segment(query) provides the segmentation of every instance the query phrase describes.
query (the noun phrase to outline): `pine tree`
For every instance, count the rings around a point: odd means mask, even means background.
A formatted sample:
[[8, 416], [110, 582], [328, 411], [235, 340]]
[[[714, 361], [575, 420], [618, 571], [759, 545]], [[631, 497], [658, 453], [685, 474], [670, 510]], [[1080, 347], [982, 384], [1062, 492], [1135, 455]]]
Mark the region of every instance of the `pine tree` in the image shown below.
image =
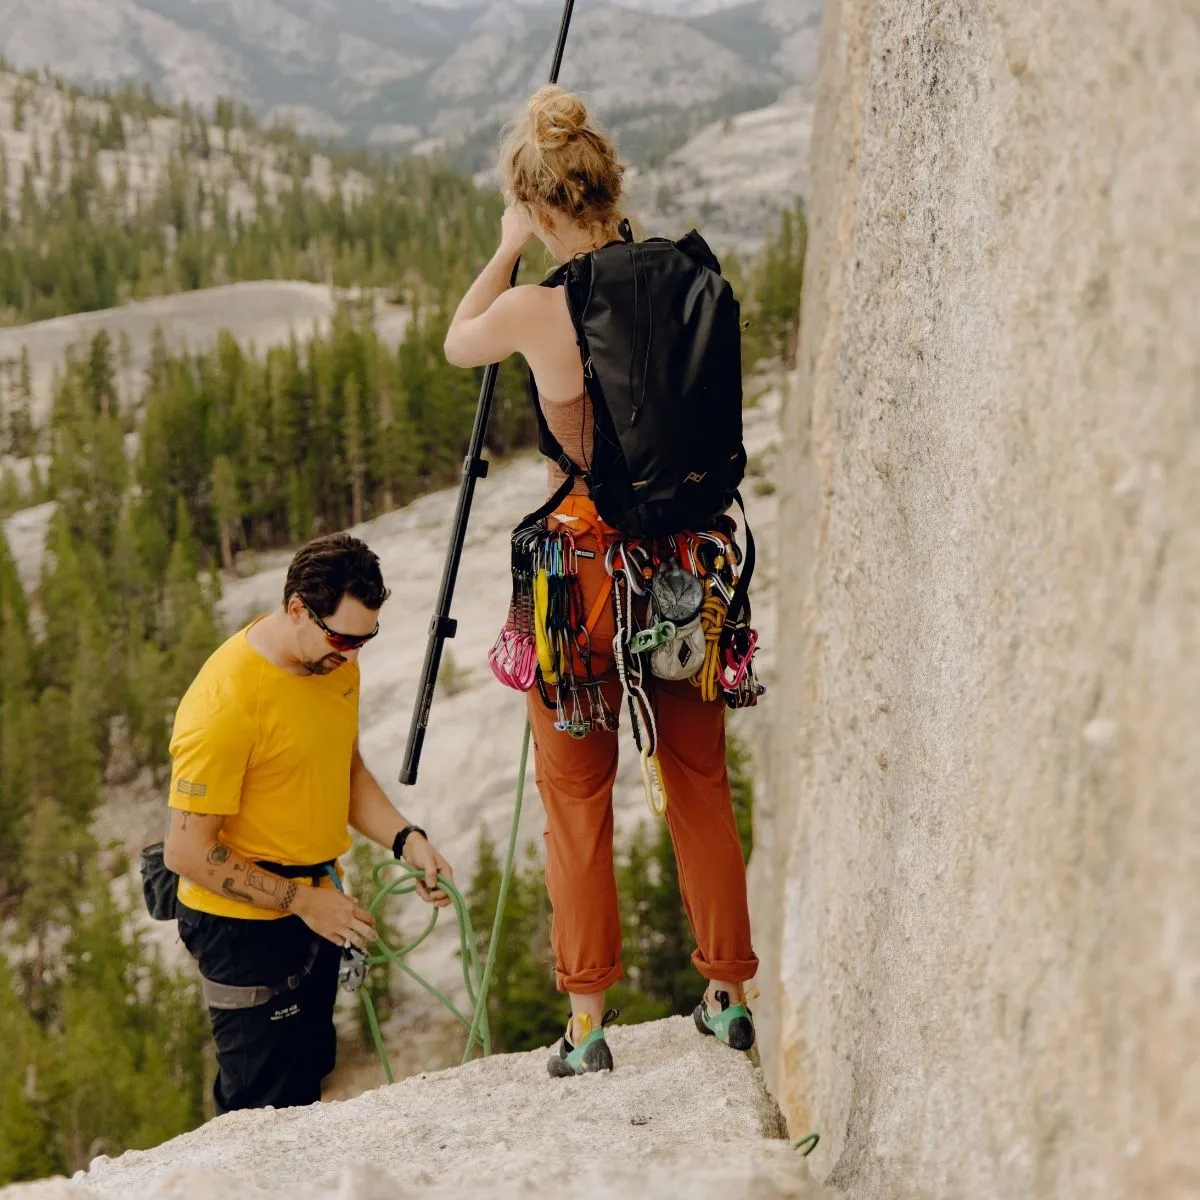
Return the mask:
[[351, 375], [346, 382], [344, 397], [345, 417], [344, 425], [346, 446], [345, 451], [351, 489], [351, 505], [350, 524], [357, 526], [365, 520], [364, 495], [366, 475], [366, 459], [363, 442], [361, 401], [357, 379]]
[[85, 829], [78, 824], [53, 797], [43, 792], [38, 796], [27, 818], [21, 858], [23, 883], [17, 935], [33, 944], [33, 952], [23, 965], [25, 1002], [29, 1011], [37, 1017], [45, 1019], [54, 1000], [52, 993], [58, 970], [51, 948], [73, 917], [81, 859], [90, 841]]
[[45, 621], [42, 662], [48, 680], [65, 688], [69, 687], [71, 670], [78, 652], [81, 616], [95, 603], [91, 592], [98, 580], [94, 575], [90, 581], [85, 576], [83, 559], [88, 550], [76, 542], [68, 524], [68, 513], [60, 508], [51, 520], [47, 542], [48, 555], [43, 559], [41, 597]]
[[40, 1092], [42, 1071], [49, 1052], [39, 1029], [21, 1001], [6, 957], [0, 954], [0, 1043], [5, 1049], [0, 1058], [0, 1185], [36, 1179], [65, 1170], [65, 1164], [56, 1152], [49, 1114]]
[[192, 612], [206, 603], [203, 590], [197, 578], [199, 568], [198, 553], [190, 514], [184, 500], [181, 496], [177, 501], [175, 521], [175, 536], [172, 543], [165, 579], [162, 629], [165, 646], [169, 648], [181, 642]]
[[128, 919], [115, 903], [103, 878], [92, 874], [83, 892], [64, 957], [67, 978], [58, 1007], [58, 1027], [52, 1076], [47, 1082], [57, 1132], [69, 1170], [81, 1169], [98, 1153], [153, 1146], [202, 1122], [204, 1021], [194, 983], [180, 984], [166, 973], [138, 934], [127, 934]]
[[161, 776], [168, 761], [170, 735], [168, 712], [173, 692], [169, 655], [149, 639], [138, 640], [131, 630], [127, 654], [125, 678], [126, 714], [135, 757], [139, 764], [153, 768], [157, 779]]
[[17, 383], [11, 394], [11, 407], [8, 419], [8, 443], [9, 453], [18, 458], [24, 458], [36, 453], [38, 440], [32, 416], [32, 392], [31, 367], [28, 344], [24, 344], [21, 350]]
[[200, 601], [189, 614], [178, 643], [170, 648], [170, 668], [171, 694], [175, 697], [182, 696], [203, 664], [220, 642], [220, 636], [213, 615], [211, 606], [202, 595]]
[[233, 546], [235, 539], [240, 541], [241, 506], [235, 469], [230, 459], [224, 455], [218, 455], [214, 461], [212, 473], [212, 505], [219, 533], [221, 562], [224, 569], [229, 570], [233, 565]]
[[21, 882], [20, 855], [22, 822], [30, 806], [29, 780], [29, 760], [33, 706], [32, 676], [33, 670], [27, 609], [23, 590], [7, 542], [0, 530], [0, 900], [18, 890]]
[[91, 340], [85, 374], [87, 391], [93, 413], [105, 417], [116, 410], [117, 396], [115, 372], [113, 362], [111, 339], [106, 330], [100, 329]]

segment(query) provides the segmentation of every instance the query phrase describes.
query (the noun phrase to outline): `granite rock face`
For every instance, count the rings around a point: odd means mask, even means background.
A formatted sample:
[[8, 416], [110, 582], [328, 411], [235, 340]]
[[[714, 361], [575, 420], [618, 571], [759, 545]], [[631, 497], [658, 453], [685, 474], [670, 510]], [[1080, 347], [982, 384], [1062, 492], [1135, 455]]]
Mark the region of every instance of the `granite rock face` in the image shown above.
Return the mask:
[[780, 562], [777, 662], [768, 786], [760, 802], [753, 898], [765, 987], [760, 1022], [765, 1064], [794, 1136], [819, 1129], [814, 1172], [853, 1196], [1176, 1197], [1200, 1192], [1200, 23], [1192, 2], [1128, 0], [831, 0], [823, 28], [812, 161], [811, 234], [799, 371], [784, 413]]

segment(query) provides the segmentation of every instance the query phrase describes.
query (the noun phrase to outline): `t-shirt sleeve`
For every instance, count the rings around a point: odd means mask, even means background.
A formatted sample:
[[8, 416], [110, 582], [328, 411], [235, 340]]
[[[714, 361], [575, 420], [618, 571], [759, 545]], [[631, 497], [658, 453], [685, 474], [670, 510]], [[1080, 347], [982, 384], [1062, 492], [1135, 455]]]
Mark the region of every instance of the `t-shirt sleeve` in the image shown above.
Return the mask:
[[204, 692], [188, 692], [183, 698], [177, 710], [170, 747], [172, 766], [169, 807], [189, 812], [230, 815], [240, 810], [243, 779], [253, 747], [254, 724], [239, 703]]

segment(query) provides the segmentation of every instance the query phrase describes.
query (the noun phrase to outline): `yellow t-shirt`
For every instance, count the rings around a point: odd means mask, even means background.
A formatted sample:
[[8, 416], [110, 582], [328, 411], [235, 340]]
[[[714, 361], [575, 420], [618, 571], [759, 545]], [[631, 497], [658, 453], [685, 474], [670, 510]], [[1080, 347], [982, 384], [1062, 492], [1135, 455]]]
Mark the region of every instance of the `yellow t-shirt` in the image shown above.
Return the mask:
[[[358, 728], [360, 674], [357, 662], [348, 662], [325, 676], [296, 676], [261, 656], [247, 641], [248, 626], [231, 637], [210, 656], [178, 704], [170, 748], [172, 763], [170, 807], [189, 812], [226, 815], [219, 839], [246, 858], [299, 866], [335, 859], [351, 846], [348, 829], [351, 761]], [[181, 878], [177, 897], [185, 906], [211, 914], [268, 920], [283, 915], [211, 891]]]

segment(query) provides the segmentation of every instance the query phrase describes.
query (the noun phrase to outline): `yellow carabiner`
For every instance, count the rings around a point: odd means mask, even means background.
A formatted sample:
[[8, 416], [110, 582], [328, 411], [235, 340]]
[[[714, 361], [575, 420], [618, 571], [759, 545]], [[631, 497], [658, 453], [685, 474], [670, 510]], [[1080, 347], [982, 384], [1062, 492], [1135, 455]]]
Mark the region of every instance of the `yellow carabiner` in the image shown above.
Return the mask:
[[640, 766], [648, 805], [652, 814], [658, 817], [664, 816], [668, 805], [668, 797], [661, 781], [661, 775], [656, 758], [650, 755], [647, 747], [643, 747], [640, 758]]

